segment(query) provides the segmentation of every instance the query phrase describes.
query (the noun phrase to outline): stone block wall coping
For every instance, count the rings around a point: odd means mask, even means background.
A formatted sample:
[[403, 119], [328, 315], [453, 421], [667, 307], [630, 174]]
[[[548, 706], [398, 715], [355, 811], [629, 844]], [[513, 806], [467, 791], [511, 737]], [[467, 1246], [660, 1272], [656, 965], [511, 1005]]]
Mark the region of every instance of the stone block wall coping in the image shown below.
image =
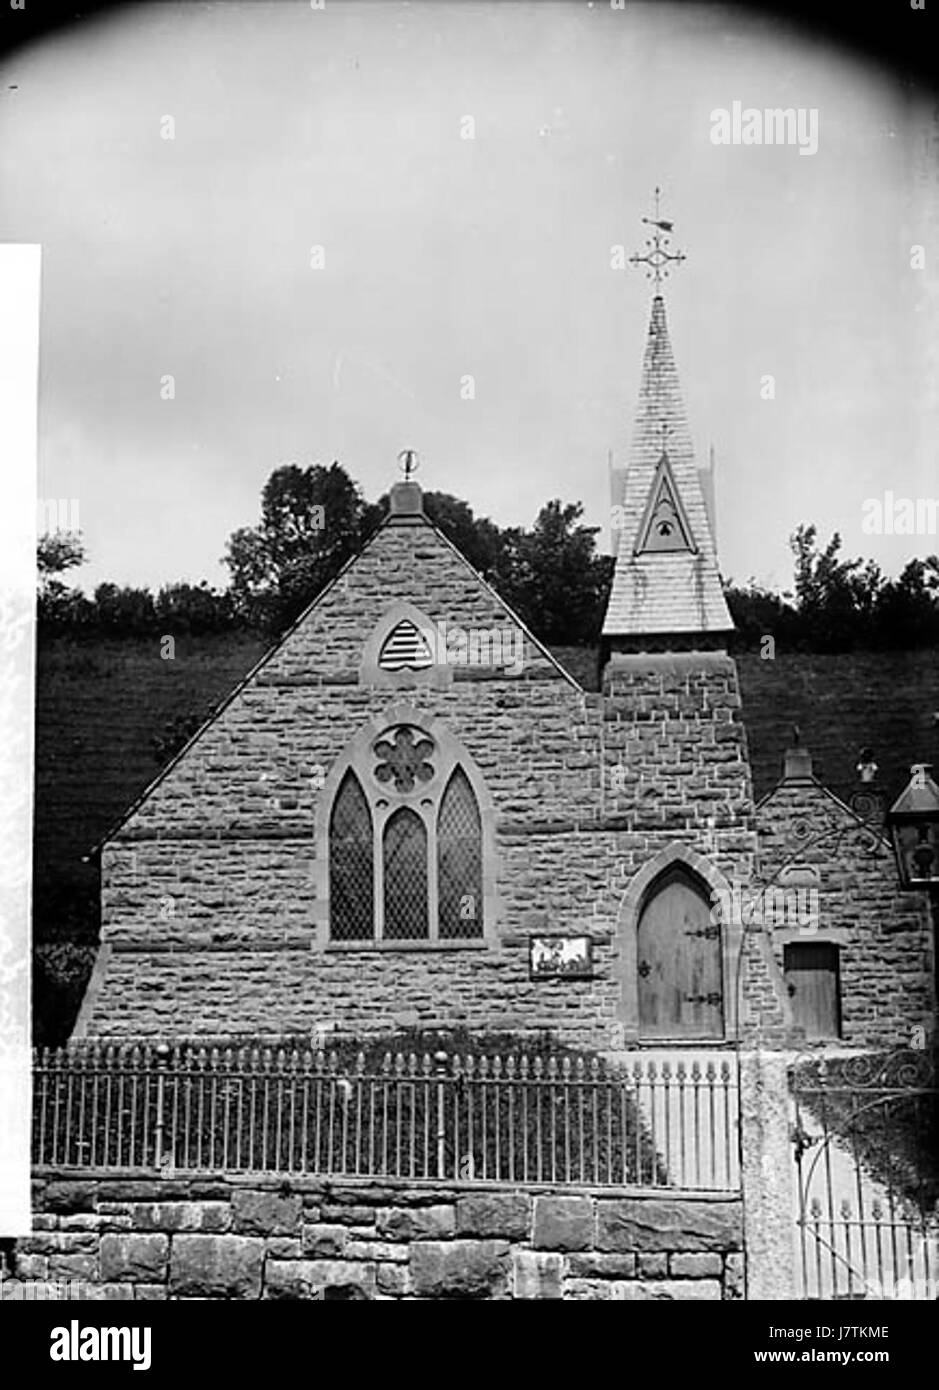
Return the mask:
[[703, 646], [684, 651], [611, 651], [607, 665], [607, 673], [614, 675], [636, 672], [692, 674], [696, 676], [716, 672], [722, 674], [735, 669], [732, 659], [723, 646], [707, 647]]
[[426, 1192], [429, 1197], [473, 1195], [483, 1196], [509, 1193], [617, 1200], [693, 1202], [731, 1204], [740, 1202], [740, 1192], [621, 1186], [562, 1185], [544, 1182], [520, 1183], [484, 1183], [449, 1180], [390, 1177], [319, 1176], [310, 1174], [226, 1173], [204, 1169], [192, 1170], [175, 1169], [172, 1177], [165, 1177], [151, 1169], [115, 1169], [56, 1166], [32, 1168], [34, 1179], [61, 1182], [97, 1183], [144, 1182], [166, 1188], [167, 1200], [180, 1200], [179, 1188], [188, 1184], [207, 1184], [284, 1193], [347, 1191], [370, 1192], [383, 1202], [389, 1192], [408, 1193]]

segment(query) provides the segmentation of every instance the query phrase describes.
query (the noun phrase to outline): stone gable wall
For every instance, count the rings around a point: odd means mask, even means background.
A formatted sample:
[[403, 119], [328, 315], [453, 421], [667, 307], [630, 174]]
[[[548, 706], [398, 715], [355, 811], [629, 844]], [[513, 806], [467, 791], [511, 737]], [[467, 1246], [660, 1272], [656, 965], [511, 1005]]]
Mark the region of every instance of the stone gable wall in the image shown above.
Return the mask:
[[[602, 1049], [615, 1046], [622, 993], [615, 966], [623, 894], [631, 878], [659, 851], [680, 843], [705, 854], [726, 877], [749, 879], [756, 850], [749, 776], [733, 661], [712, 656], [673, 660], [631, 658], [613, 669], [606, 697], [588, 696], [559, 680], [458, 681], [447, 690], [417, 689], [407, 697], [417, 710], [442, 718], [478, 764], [494, 803], [498, 900], [495, 940], [471, 948], [314, 952], [316, 904], [315, 848], [317, 816], [329, 814], [314, 779], [329, 768], [364, 722], [400, 700], [394, 692], [344, 685], [309, 688], [279, 681], [268, 668], [224, 712], [104, 852], [104, 951], [83, 1024], [91, 1035], [298, 1031], [329, 1022], [351, 1033], [446, 1024], [557, 1031], [566, 1043]], [[591, 981], [529, 980], [528, 936], [547, 931], [592, 935], [596, 977]], [[770, 1032], [778, 1022], [778, 1001], [757, 964], [746, 972], [752, 997]]]
[[[315, 852], [317, 816], [329, 814], [313, 782], [314, 769], [328, 770], [366, 719], [401, 701], [396, 693], [334, 685], [311, 689], [268, 684], [242, 692], [104, 853], [104, 951], [82, 1024], [96, 1035], [288, 1032], [330, 1022], [349, 1032], [376, 1032], [403, 1025], [513, 1028], [525, 1034], [553, 1028], [567, 1044], [603, 1049], [616, 1046], [622, 994], [615, 965], [623, 895], [632, 877], [657, 853], [679, 843], [706, 855], [726, 877], [750, 878], [755, 848], [749, 778], [732, 662], [713, 659], [702, 669], [686, 662], [678, 673], [633, 664], [627, 679], [613, 681], [608, 699], [583, 694], [560, 681], [466, 681], [445, 690], [419, 689], [408, 696], [415, 708], [444, 719], [480, 767], [494, 804], [498, 902], [495, 940], [457, 949], [311, 950], [317, 939]], [[529, 980], [528, 936], [552, 931], [593, 937], [595, 977], [591, 980]], [[754, 967], [746, 972], [759, 1015], [771, 1033], [779, 1008], [773, 989]]]
[[121, 1177], [89, 1172], [39, 1176], [34, 1184], [34, 1232], [15, 1245], [14, 1268], [3, 1282], [4, 1298], [37, 1296], [21, 1286], [26, 1281], [77, 1285], [80, 1296], [109, 1300], [223, 1299], [418, 1299], [718, 1300], [744, 1298], [742, 1219], [740, 1201], [590, 1193], [574, 1195], [549, 1190], [465, 1189], [299, 1179], [284, 1183], [255, 1179]]
[[[555, 1030], [564, 1043], [603, 1050], [621, 1046], [615, 1025], [623, 1018], [623, 984], [618, 968], [626, 887], [652, 857], [678, 844], [706, 857], [724, 877], [750, 880], [756, 847], [752, 795], [734, 663], [722, 654], [692, 653], [677, 658], [613, 657], [604, 695], [584, 693], [526, 638], [526, 665], [519, 676], [491, 668], [456, 668], [450, 686], [393, 690], [357, 684], [364, 643], [392, 599], [406, 597], [434, 621], [491, 627], [510, 621], [495, 596], [430, 528], [409, 518], [387, 526], [171, 768], [103, 850], [102, 949], [78, 1028], [88, 1036], [286, 1033], [330, 1023], [348, 1033], [386, 1032], [400, 1026]], [[475, 761], [491, 799], [496, 889], [482, 942], [348, 950], [327, 941], [316, 846], [330, 809], [323, 783], [362, 726], [404, 704], [441, 721]], [[529, 937], [551, 933], [592, 936], [593, 980], [530, 980]], [[780, 1024], [772, 984], [748, 965], [745, 979], [768, 1037]]]
[[[328, 679], [356, 679], [364, 643], [392, 600], [402, 598], [422, 610], [434, 625], [441, 620], [450, 626], [487, 629], [518, 626], [503, 603], [472, 568], [425, 520], [397, 519], [384, 527], [326, 592], [265, 665], [265, 671], [273, 680], [309, 680], [312, 674]], [[528, 636], [524, 644], [524, 668], [530, 675], [564, 680], [558, 668]]]

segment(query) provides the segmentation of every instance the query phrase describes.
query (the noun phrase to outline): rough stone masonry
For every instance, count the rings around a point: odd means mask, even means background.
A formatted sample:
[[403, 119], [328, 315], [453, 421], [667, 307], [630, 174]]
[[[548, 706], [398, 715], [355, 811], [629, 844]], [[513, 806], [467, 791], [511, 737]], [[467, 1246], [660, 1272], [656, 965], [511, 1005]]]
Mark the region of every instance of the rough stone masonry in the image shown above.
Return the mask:
[[[75, 1176], [37, 1176], [34, 1186], [34, 1234], [16, 1244], [14, 1281], [82, 1281], [84, 1296], [105, 1300], [270, 1299], [485, 1299], [718, 1300], [744, 1297], [741, 1205], [737, 1199], [696, 1199], [497, 1189], [473, 1193], [446, 1187], [409, 1188], [406, 1183], [329, 1182], [305, 1177], [287, 1182], [256, 1178], [157, 1179], [90, 1171]], [[5, 1297], [15, 1296], [15, 1284], [6, 1280]]]

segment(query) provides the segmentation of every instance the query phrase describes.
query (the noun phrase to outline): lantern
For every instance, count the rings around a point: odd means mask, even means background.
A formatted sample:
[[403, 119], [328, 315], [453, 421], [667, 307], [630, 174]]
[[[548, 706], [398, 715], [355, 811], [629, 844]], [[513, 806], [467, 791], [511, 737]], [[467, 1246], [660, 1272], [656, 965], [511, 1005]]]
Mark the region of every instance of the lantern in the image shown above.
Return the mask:
[[888, 813], [887, 822], [897, 863], [901, 887], [908, 890], [939, 889], [939, 788], [932, 777], [932, 765], [917, 764], [912, 767], [910, 781]]

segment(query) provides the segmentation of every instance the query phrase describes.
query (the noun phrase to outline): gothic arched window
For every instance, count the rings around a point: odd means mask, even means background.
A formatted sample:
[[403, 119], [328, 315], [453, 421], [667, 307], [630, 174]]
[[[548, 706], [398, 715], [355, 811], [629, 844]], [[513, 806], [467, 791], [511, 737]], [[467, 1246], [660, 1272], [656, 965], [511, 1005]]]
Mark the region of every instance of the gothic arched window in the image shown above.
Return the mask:
[[328, 887], [329, 939], [334, 942], [381, 940], [390, 942], [457, 941], [484, 937], [484, 843], [482, 814], [468, 759], [452, 736], [441, 730], [436, 737], [415, 723], [402, 721], [354, 739], [329, 812]]
[[471, 786], [461, 767], [457, 767], [450, 778], [440, 805], [437, 826], [437, 867], [439, 902], [439, 936], [448, 938], [471, 937], [481, 934], [479, 922], [482, 904], [482, 840], [479, 807]]
[[336, 940], [368, 939], [372, 936], [373, 866], [373, 837], [372, 818], [367, 801], [358, 779], [350, 769], [343, 778], [333, 804], [329, 831], [331, 935]]
[[423, 939], [428, 936], [427, 833], [420, 816], [410, 808], [400, 808], [386, 821], [383, 838], [383, 869], [384, 935], [386, 939]]

